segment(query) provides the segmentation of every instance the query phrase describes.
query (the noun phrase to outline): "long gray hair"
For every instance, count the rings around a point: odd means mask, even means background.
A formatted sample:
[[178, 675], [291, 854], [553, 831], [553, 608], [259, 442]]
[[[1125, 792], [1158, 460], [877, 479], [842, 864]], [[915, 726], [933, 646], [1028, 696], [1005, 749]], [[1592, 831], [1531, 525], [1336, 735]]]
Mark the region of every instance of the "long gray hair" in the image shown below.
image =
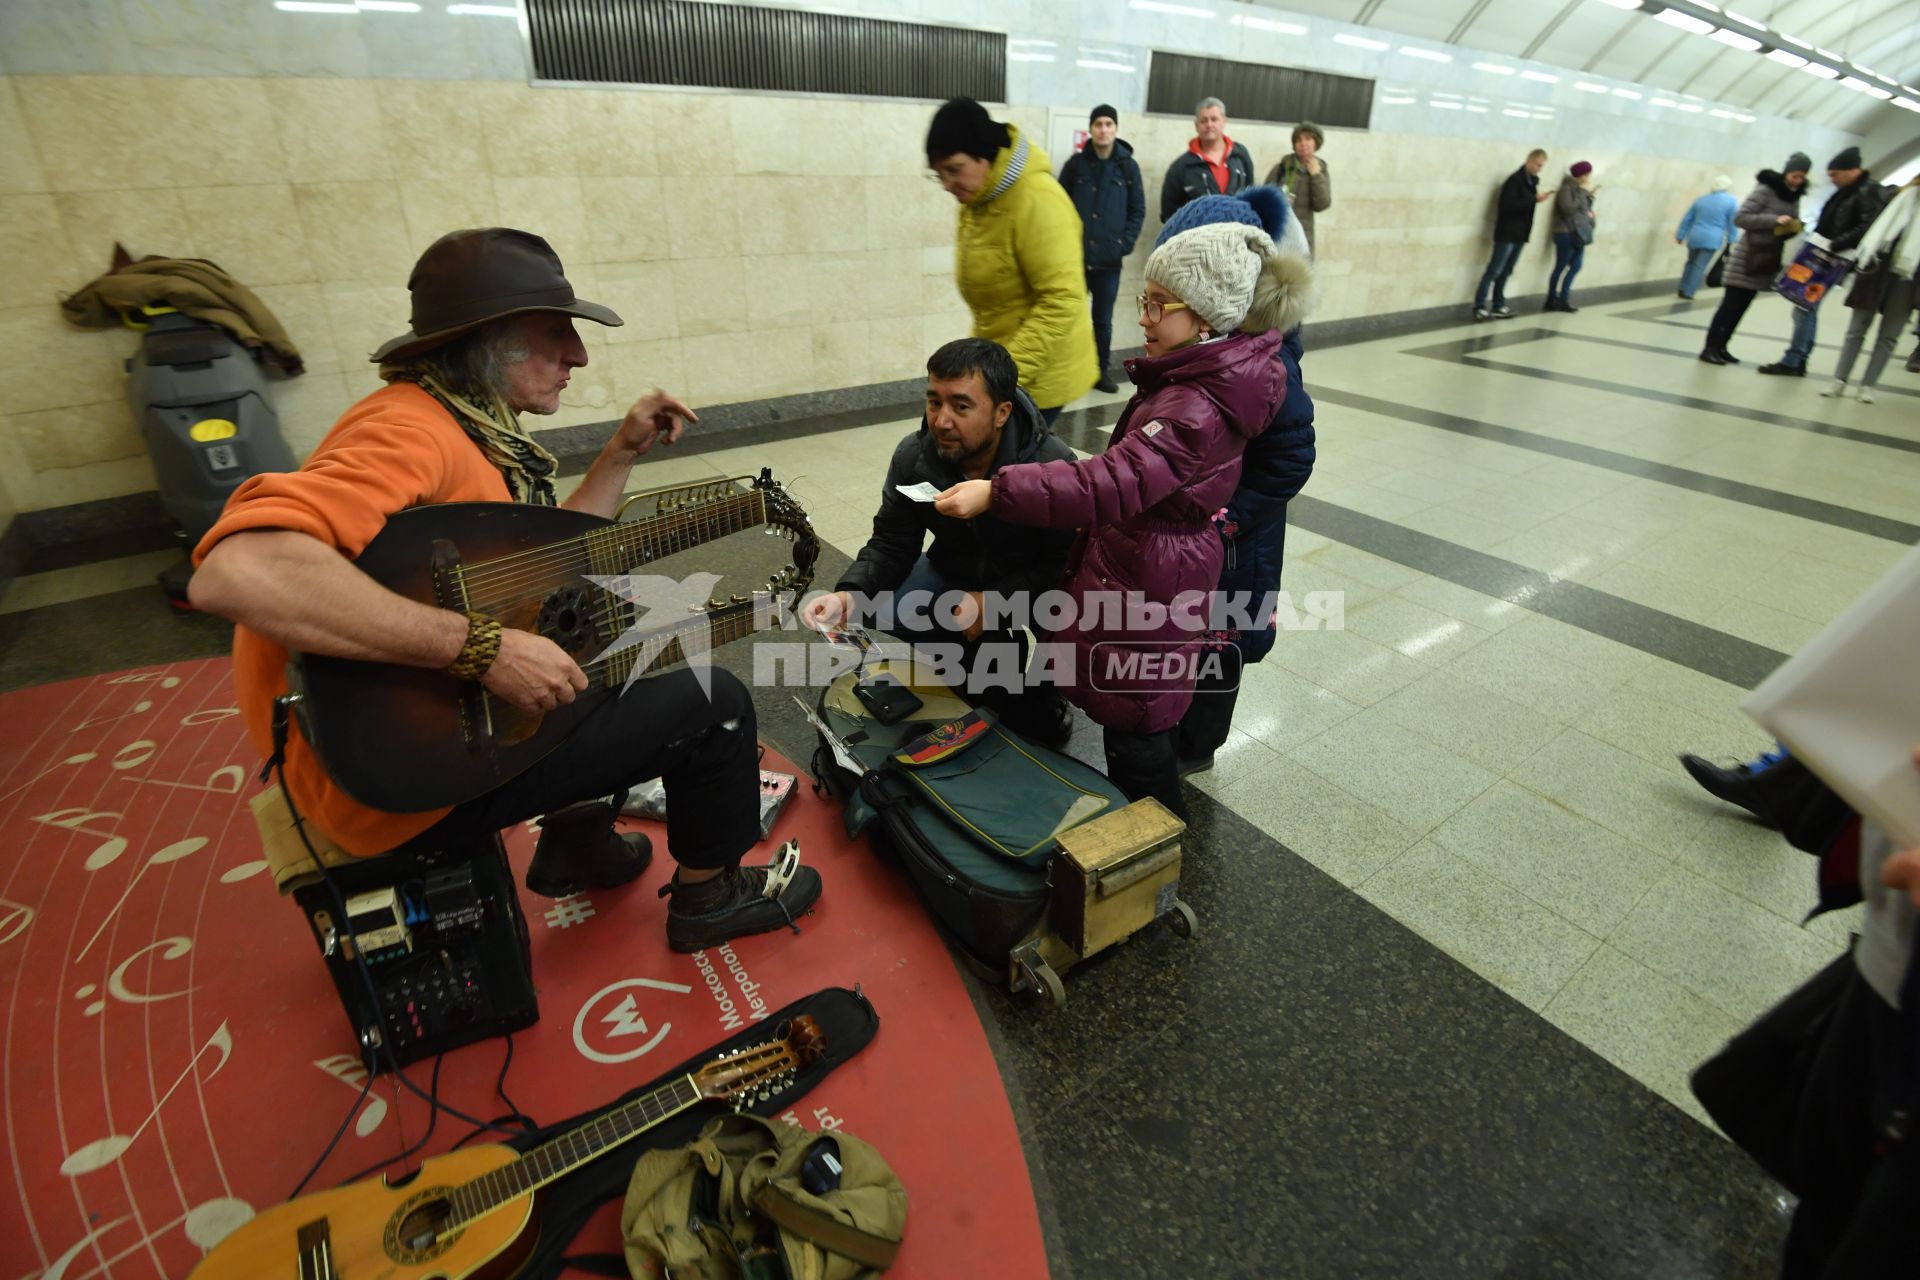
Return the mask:
[[424, 365], [452, 390], [478, 404], [485, 404], [495, 399], [506, 400], [509, 368], [528, 359], [532, 352], [520, 334], [521, 316], [508, 316], [488, 323], [447, 343], [416, 356], [415, 361]]

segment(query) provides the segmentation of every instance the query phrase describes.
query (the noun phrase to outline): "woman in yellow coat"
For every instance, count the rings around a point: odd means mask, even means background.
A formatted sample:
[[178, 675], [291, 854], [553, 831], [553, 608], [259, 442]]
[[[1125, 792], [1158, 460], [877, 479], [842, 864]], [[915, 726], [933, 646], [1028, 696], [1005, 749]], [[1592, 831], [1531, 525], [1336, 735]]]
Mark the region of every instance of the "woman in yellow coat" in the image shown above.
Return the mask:
[[1051, 175], [1048, 157], [1013, 125], [993, 121], [979, 103], [967, 97], [947, 101], [935, 114], [927, 136], [927, 159], [940, 185], [960, 203], [956, 234], [956, 282], [973, 315], [973, 336], [997, 341], [1014, 357], [1022, 384], [1050, 424], [1065, 404], [1087, 392], [1099, 373], [1083, 267], [1081, 222], [1069, 198]]

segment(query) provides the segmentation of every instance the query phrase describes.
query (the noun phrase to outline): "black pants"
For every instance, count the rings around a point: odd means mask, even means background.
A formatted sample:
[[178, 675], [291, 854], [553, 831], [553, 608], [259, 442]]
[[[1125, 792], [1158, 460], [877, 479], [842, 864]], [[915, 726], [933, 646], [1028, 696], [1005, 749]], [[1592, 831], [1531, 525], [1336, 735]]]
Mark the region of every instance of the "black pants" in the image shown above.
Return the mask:
[[1177, 751], [1178, 728], [1171, 728], [1154, 733], [1138, 733], [1106, 727], [1103, 731], [1108, 777], [1132, 801], [1152, 796], [1183, 821], [1187, 815], [1180, 788]]
[[1177, 742], [1179, 759], [1198, 760], [1211, 756], [1226, 742], [1244, 669], [1238, 645], [1228, 644], [1222, 652], [1222, 662], [1218, 674], [1204, 673], [1196, 681], [1193, 703], [1179, 724]]
[[1756, 295], [1756, 290], [1729, 285], [1724, 288], [1724, 296], [1710, 323], [1706, 343], [1706, 350], [1724, 348], [1734, 333]]
[[1098, 269], [1089, 267], [1085, 271], [1101, 378], [1106, 378], [1111, 358], [1112, 316], [1121, 276], [1120, 267]]
[[[637, 783], [661, 777], [668, 793], [668, 836], [673, 859], [694, 870], [734, 866], [759, 839], [759, 773], [756, 717], [749, 690], [727, 671], [711, 667], [703, 672], [683, 669], [644, 679], [591, 713], [553, 753], [493, 791], [455, 807], [447, 816], [403, 847], [426, 848], [481, 837], [568, 805], [616, 794]], [[710, 682], [711, 698], [700, 686], [701, 675]]]
[[[1791, 1188], [1800, 1196], [1783, 1255], [1782, 1280], [1827, 1280], [1913, 1274], [1920, 1256], [1920, 1136], [1912, 1054], [1913, 1030], [1855, 971], [1827, 1029], [1810, 1072], [1793, 1131]], [[1905, 1137], [1889, 1137], [1904, 1112]]]

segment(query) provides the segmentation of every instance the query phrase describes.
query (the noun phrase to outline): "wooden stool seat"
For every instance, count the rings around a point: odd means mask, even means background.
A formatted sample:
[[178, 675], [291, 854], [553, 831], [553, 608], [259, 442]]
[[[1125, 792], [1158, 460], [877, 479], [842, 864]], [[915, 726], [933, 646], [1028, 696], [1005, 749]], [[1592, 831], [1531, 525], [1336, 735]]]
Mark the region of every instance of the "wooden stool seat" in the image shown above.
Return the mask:
[[[309, 820], [304, 822], [305, 842], [295, 825], [292, 812], [281, 789], [275, 785], [250, 798], [249, 804], [260, 832], [264, 856], [276, 887], [284, 895], [320, 879], [322, 865], [330, 868], [358, 864], [368, 860], [348, 853]], [[318, 863], [308, 849], [308, 842], [319, 855]]]

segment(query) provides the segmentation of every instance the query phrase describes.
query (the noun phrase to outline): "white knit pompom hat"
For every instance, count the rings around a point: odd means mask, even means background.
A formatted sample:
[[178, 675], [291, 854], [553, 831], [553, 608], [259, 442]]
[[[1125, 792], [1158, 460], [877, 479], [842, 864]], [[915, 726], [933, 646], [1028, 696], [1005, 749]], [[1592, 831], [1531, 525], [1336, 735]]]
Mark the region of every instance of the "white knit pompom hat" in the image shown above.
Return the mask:
[[[1311, 281], [1311, 269], [1306, 259], [1281, 252], [1263, 229], [1239, 223], [1213, 223], [1189, 229], [1168, 239], [1151, 254], [1145, 268], [1145, 280], [1157, 284], [1188, 305], [1215, 335], [1243, 328], [1256, 332], [1284, 324], [1287, 329], [1298, 323], [1297, 310]], [[1258, 304], [1258, 324], [1246, 324]]]

